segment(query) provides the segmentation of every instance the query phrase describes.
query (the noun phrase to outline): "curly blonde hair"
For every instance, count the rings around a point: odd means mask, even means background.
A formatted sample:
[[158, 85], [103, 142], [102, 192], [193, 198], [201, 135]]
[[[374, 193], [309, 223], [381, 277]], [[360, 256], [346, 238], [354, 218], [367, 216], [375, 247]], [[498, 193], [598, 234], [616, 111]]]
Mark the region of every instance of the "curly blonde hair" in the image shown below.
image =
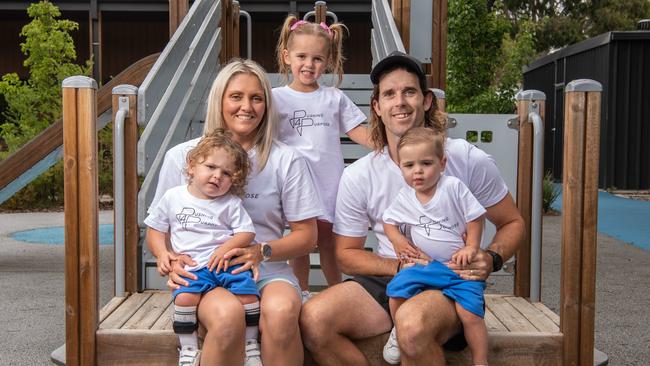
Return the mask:
[[189, 172], [190, 168], [203, 162], [214, 150], [219, 148], [225, 150], [232, 160], [233, 170], [231, 173], [232, 186], [228, 192], [240, 197], [245, 193], [245, 188], [250, 168], [250, 162], [247, 153], [240, 144], [234, 141], [230, 132], [221, 128], [217, 128], [203, 137], [199, 142], [196, 147], [188, 152], [184, 172], [191, 183], [193, 177]]
[[329, 52], [329, 61], [325, 71], [329, 73], [334, 73], [338, 75], [337, 88], [341, 83], [344, 75], [343, 66], [345, 59], [342, 53], [342, 46], [344, 33], [348, 31], [347, 27], [342, 23], [337, 22], [328, 26], [331, 34], [318, 23], [306, 22], [293, 30], [290, 28], [297, 22], [301, 20], [291, 13], [284, 21], [276, 49], [276, 58], [278, 66], [278, 72], [284, 76], [285, 83], [288, 79], [288, 76], [291, 71], [289, 65], [285, 64], [283, 54], [283, 50], [290, 50], [292, 40], [295, 35], [314, 35], [322, 38], [327, 43]]

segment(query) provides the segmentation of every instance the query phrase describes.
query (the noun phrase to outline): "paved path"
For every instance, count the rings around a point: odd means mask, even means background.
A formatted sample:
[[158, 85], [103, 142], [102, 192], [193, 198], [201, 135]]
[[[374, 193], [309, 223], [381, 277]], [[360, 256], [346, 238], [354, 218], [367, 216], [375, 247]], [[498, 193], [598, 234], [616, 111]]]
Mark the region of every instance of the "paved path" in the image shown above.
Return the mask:
[[[9, 233], [38, 227], [59, 226], [63, 224], [63, 213], [32, 213], [28, 214], [0, 214], [0, 284], [4, 292], [0, 302], [0, 365], [49, 365], [49, 353], [63, 344], [65, 336], [64, 297], [64, 248], [60, 245], [28, 244], [9, 239]], [[598, 238], [596, 325], [596, 347], [609, 355], [610, 365], [647, 365], [650, 358], [650, 334], [647, 329], [650, 322], [650, 252], [625, 243], [601, 233]], [[555, 311], [559, 312], [560, 236], [561, 217], [547, 216], [544, 220], [542, 301]], [[112, 295], [112, 246], [104, 245], [100, 247], [100, 302], [105, 304]], [[512, 276], [492, 276], [489, 280], [489, 292], [512, 293]], [[111, 212], [102, 212], [99, 223], [112, 222]], [[645, 217], [650, 217], [650, 211], [645, 213]]]

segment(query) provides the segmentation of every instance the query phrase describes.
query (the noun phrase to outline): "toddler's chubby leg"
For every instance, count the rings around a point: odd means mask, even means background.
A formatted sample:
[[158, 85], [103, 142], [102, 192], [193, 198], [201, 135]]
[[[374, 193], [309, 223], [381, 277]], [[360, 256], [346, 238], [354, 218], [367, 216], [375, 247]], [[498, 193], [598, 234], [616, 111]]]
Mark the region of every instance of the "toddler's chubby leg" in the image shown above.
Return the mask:
[[464, 335], [470, 348], [472, 355], [472, 360], [474, 365], [487, 365], [488, 363], [487, 357], [488, 353], [488, 342], [487, 329], [484, 320], [475, 314], [466, 310], [459, 304], [455, 302], [456, 311], [463, 326], [464, 331]]

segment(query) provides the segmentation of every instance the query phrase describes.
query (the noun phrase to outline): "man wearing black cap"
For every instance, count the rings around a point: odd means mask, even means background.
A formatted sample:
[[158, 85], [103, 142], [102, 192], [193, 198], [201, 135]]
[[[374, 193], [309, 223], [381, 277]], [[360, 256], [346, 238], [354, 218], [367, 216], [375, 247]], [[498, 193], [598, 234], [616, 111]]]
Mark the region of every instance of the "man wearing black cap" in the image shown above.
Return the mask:
[[[352, 279], [329, 288], [305, 303], [301, 315], [301, 328], [304, 343], [318, 363], [324, 365], [367, 365], [368, 361], [352, 341], [388, 332], [392, 327], [385, 287], [400, 267], [391, 243], [384, 233], [381, 218], [385, 210], [397, 195], [404, 182], [397, 163], [396, 146], [401, 136], [409, 129], [416, 126], [426, 126], [445, 134], [446, 120], [444, 114], [437, 110], [434, 96], [426, 87], [426, 77], [419, 61], [401, 52], [394, 52], [375, 65], [370, 76], [374, 86], [371, 104], [370, 131], [375, 150], [345, 169], [341, 179], [338, 192], [334, 227], [337, 259], [343, 272], [354, 276]], [[524, 230], [523, 221], [492, 158], [466, 141], [448, 138], [445, 143], [447, 162], [445, 174], [457, 177], [464, 182], [487, 211], [486, 216], [497, 228], [497, 233], [486, 250], [481, 250], [469, 267], [450, 266], [463, 278], [470, 280], [485, 280], [491, 272], [499, 270], [503, 262], [512, 256], [523, 238]], [[444, 364], [443, 348], [458, 349], [465, 346], [459, 320], [455, 312], [453, 301], [447, 298], [439, 291], [429, 289], [408, 300], [399, 308], [394, 319], [399, 348], [384, 349], [384, 358], [391, 363], [414, 364]], [[369, 224], [378, 238], [378, 253], [364, 251], [364, 245]]]

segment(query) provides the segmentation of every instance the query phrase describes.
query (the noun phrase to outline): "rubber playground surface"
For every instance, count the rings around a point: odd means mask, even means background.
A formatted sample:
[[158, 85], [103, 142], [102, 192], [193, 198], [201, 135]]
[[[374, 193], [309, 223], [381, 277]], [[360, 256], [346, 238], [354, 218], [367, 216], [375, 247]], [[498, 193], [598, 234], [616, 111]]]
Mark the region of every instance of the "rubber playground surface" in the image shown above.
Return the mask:
[[[650, 201], [637, 200], [622, 197], [603, 191], [599, 191], [598, 196], [598, 232], [602, 233], [650, 252]], [[554, 210], [562, 211], [562, 195], [560, 195], [552, 206]], [[561, 189], [561, 185], [555, 185]]]

